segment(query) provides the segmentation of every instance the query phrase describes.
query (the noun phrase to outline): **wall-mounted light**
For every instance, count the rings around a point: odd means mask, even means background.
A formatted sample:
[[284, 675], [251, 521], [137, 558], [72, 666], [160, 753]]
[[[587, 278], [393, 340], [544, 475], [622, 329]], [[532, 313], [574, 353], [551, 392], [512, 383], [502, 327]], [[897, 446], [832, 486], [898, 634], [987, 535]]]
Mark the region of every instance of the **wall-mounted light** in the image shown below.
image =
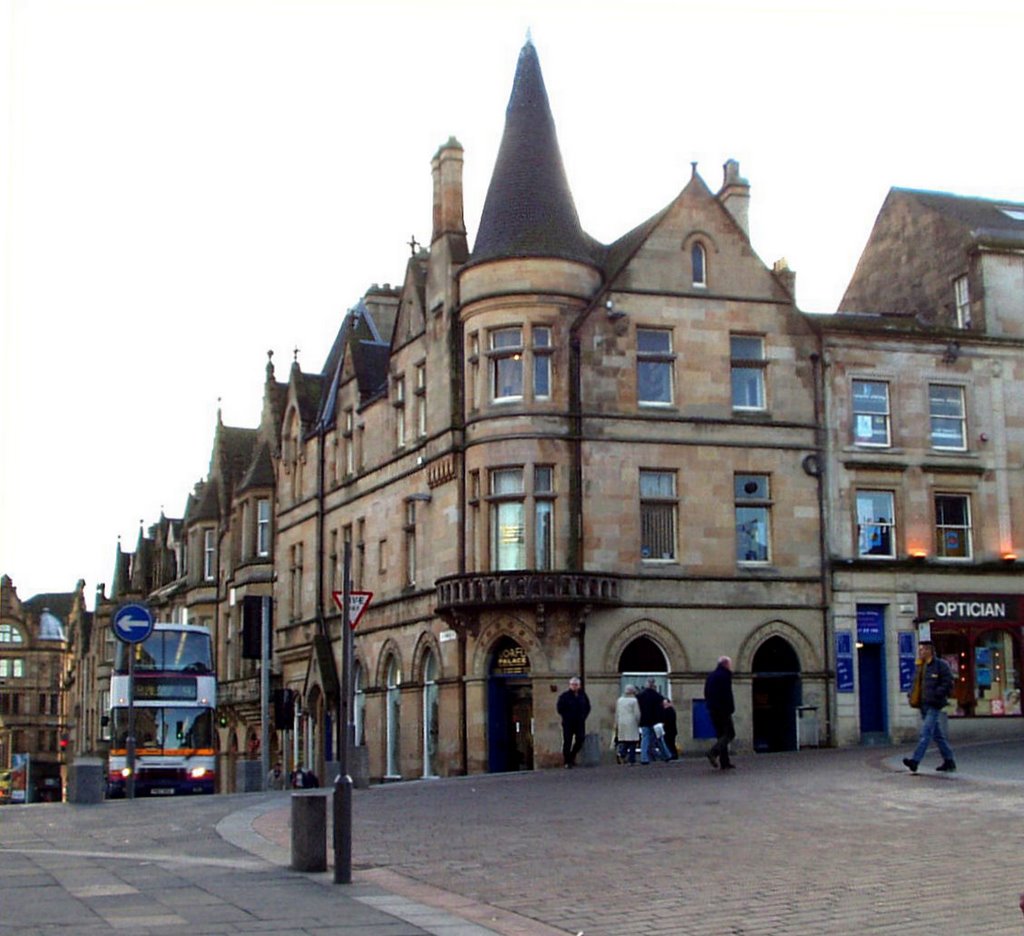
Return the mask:
[[605, 303], [606, 310], [608, 319], [614, 321], [622, 318], [627, 314], [624, 310], [616, 309], [613, 299], [608, 299]]
[[1017, 554], [1011, 551], [1007, 551], [1002, 555], [1002, 559], [1006, 562], [1015, 562], [1018, 558]]
[[910, 556], [913, 560], [918, 561], [924, 560], [927, 556], [926, 550], [918, 548], [910, 550]]

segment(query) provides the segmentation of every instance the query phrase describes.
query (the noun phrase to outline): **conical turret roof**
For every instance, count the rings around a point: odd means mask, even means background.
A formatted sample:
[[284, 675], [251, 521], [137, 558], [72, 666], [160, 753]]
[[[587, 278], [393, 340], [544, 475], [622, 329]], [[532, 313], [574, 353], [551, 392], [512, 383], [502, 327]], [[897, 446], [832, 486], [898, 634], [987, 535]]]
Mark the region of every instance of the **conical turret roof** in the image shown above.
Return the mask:
[[544, 257], [573, 260], [598, 265], [600, 246], [582, 230], [566, 177], [538, 57], [532, 42], [528, 39], [520, 53], [512, 90], [507, 108], [505, 129], [488, 190], [470, 263], [514, 257]]

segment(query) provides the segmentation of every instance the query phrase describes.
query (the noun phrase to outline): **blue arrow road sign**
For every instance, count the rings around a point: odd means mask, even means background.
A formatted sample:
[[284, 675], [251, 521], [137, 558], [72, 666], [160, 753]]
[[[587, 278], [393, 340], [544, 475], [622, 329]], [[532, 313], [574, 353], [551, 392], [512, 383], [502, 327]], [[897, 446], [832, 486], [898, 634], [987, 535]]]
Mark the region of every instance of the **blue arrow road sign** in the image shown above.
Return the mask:
[[112, 623], [113, 629], [116, 637], [126, 643], [139, 643], [149, 637], [152, 632], [154, 624], [153, 616], [146, 606], [139, 604], [128, 604], [121, 607], [115, 612]]

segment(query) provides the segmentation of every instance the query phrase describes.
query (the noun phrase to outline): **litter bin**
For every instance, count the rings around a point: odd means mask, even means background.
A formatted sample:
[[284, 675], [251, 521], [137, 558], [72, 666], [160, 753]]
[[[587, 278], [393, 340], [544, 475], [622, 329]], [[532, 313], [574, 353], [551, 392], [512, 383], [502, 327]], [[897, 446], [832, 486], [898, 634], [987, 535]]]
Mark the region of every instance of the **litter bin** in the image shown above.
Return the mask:
[[327, 870], [327, 831], [326, 822], [328, 790], [318, 788], [293, 792], [291, 796], [291, 868], [296, 871], [321, 872]]
[[818, 710], [817, 706], [798, 706], [796, 712], [796, 746], [798, 751], [803, 747], [819, 747], [819, 729]]

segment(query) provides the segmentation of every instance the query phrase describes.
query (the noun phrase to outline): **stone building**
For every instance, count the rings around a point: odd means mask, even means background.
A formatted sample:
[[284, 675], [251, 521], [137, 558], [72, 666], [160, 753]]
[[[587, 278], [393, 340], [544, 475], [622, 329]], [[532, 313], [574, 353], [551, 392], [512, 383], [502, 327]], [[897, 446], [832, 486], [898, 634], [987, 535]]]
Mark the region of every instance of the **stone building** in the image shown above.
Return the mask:
[[59, 801], [62, 795], [61, 772], [62, 754], [67, 738], [62, 712], [62, 686], [63, 658], [66, 647], [66, 625], [74, 598], [74, 593], [46, 593], [21, 601], [11, 577], [0, 576], [0, 769], [20, 768], [16, 797], [24, 802]]
[[830, 658], [822, 580], [819, 472], [806, 467], [817, 453], [815, 335], [793, 301], [793, 276], [784, 264], [768, 269], [755, 255], [747, 229], [749, 186], [731, 160], [715, 193], [693, 167], [681, 191], [662, 210], [607, 247], [583, 232], [567, 182], [536, 51], [528, 41], [519, 56], [500, 149], [472, 250], [463, 221], [462, 147], [452, 138], [433, 157], [433, 224], [429, 247], [413, 251], [400, 286], [373, 289], [347, 318], [321, 375], [292, 370], [284, 412], [276, 520], [275, 657], [284, 685], [299, 697], [314, 757], [329, 755], [335, 685], [330, 660], [312, 650], [318, 640], [337, 648], [340, 620], [329, 594], [341, 585], [340, 559], [350, 546], [353, 586], [375, 594], [356, 636], [357, 740], [366, 743], [371, 777], [392, 778], [551, 766], [561, 761], [555, 698], [572, 674], [582, 674], [594, 707], [589, 726], [607, 745], [615, 700], [624, 684], [654, 677], [677, 704], [684, 749], [706, 730], [701, 697], [704, 677], [722, 653], [735, 658], [741, 746], [764, 751], [795, 748], [797, 708], [818, 709], [828, 725]]
[[836, 652], [836, 738], [842, 744], [911, 737], [917, 730], [918, 716], [906, 703], [920, 623], [925, 621], [937, 648], [957, 673], [954, 738], [1004, 731], [1007, 716], [1020, 715], [1024, 615], [1019, 557], [1024, 541], [1024, 205], [893, 188], [885, 200], [837, 315], [819, 319], [823, 347], [827, 481], [828, 545]]
[[[677, 706], [683, 751], [704, 743], [703, 679], [722, 653], [735, 658], [738, 746], [755, 752], [903, 737], [916, 727], [903, 690], [920, 618], [930, 618], [941, 652], [958, 660], [960, 724], [983, 726], [1020, 712], [1019, 528], [1023, 518], [1021, 206], [893, 190], [836, 317], [806, 316], [794, 303], [794, 276], [783, 260], [767, 268], [756, 255], [747, 230], [750, 187], [731, 159], [715, 192], [693, 166], [667, 206], [608, 246], [584, 232], [568, 185], [536, 50], [527, 41], [517, 63], [503, 137], [472, 246], [464, 223], [462, 146], [452, 137], [433, 156], [431, 237], [412, 249], [400, 283], [372, 286], [347, 314], [319, 371], [302, 371], [297, 352], [284, 382], [267, 363], [262, 418], [256, 429], [216, 426], [209, 470], [189, 496], [181, 519], [162, 518], [118, 558], [110, 597], [100, 592], [86, 648], [98, 693], [109, 674], [111, 614], [123, 601], [146, 600], [160, 619], [204, 623], [217, 638], [220, 789], [233, 790], [239, 762], [260, 755], [259, 620], [268, 599], [272, 622], [272, 755], [325, 776], [338, 751], [342, 616], [335, 598], [345, 582], [374, 596], [354, 635], [355, 741], [371, 778], [388, 779], [536, 768], [561, 763], [556, 695], [579, 673], [594, 706], [588, 727], [607, 749], [615, 700], [624, 685], [653, 678]], [[101, 731], [83, 727], [83, 750], [102, 745]]]

